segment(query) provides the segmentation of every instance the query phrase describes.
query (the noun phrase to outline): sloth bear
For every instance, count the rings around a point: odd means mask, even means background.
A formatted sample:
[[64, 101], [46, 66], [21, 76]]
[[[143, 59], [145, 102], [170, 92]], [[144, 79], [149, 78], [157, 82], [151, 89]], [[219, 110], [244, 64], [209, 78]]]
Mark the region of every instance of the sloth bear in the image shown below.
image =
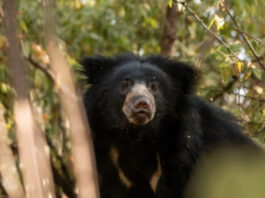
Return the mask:
[[233, 116], [202, 100], [194, 94], [194, 86], [198, 78], [198, 73], [194, 68], [184, 63], [178, 62], [159, 56], [151, 56], [143, 58], [133, 54], [126, 54], [113, 57], [94, 56], [85, 58], [81, 63], [88, 82], [92, 85], [84, 95], [84, 101], [93, 136], [100, 187], [101, 198], [182, 198], [185, 194], [185, 190], [197, 161], [206, 152], [218, 147], [246, 147], [257, 149], [255, 144], [247, 136], [243, 135]]

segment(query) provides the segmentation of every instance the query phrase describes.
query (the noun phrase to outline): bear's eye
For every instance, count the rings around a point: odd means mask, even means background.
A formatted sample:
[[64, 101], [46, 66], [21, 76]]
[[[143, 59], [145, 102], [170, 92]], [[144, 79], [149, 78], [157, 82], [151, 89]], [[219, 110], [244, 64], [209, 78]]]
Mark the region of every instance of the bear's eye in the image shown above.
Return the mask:
[[121, 86], [120, 87], [121, 91], [125, 92], [126, 91], [131, 87], [133, 83], [132, 82], [130, 79], [126, 79], [121, 82]]
[[148, 87], [151, 91], [156, 93], [157, 91], [158, 93], [159, 86], [157, 82], [153, 81], [151, 82], [149, 82], [147, 86], [148, 86]]

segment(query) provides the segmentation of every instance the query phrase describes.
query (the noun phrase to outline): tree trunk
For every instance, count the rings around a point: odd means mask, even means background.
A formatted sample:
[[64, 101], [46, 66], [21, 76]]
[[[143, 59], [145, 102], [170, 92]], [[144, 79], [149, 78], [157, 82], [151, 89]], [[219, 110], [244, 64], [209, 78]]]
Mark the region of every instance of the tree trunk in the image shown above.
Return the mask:
[[170, 57], [174, 54], [175, 50], [174, 49], [174, 45], [176, 37], [177, 27], [177, 22], [179, 13], [178, 12], [177, 4], [173, 4], [171, 8], [168, 6], [166, 10], [165, 18], [163, 24], [163, 30], [161, 42], [161, 55], [165, 56], [166, 57]]

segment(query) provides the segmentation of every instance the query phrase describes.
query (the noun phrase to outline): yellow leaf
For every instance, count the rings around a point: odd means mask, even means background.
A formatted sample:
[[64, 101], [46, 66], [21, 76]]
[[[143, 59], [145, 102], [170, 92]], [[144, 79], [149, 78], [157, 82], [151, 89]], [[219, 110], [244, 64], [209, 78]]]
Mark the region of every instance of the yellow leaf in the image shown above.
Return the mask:
[[243, 62], [239, 61], [237, 63], [237, 69], [240, 74], [242, 70], [242, 63]]
[[173, 0], [169, 0], [168, 3], [168, 5], [171, 9], [173, 5]]
[[76, 1], [75, 4], [76, 8], [79, 9], [82, 7], [82, 3], [80, 1]]
[[253, 71], [249, 71], [245, 74], [244, 75], [243, 81], [244, 80], [246, 80], [251, 76], [252, 72]]
[[4, 46], [7, 40], [5, 39], [7, 38], [1, 35], [0, 36], [0, 49]]
[[225, 10], [224, 5], [224, 0], [219, 0], [217, 4], [217, 8], [221, 9], [220, 8], [222, 9], [222, 12], [224, 8]]
[[212, 18], [212, 19], [208, 27], [210, 29], [214, 22], [215, 22], [215, 18]]
[[11, 120], [10, 119], [7, 123], [7, 129], [10, 130], [12, 128], [13, 124]]
[[223, 28], [225, 22], [224, 18], [217, 15], [214, 15], [215, 21], [217, 28], [218, 31]]
[[11, 90], [10, 86], [9, 85], [5, 83], [1, 83], [0, 86], [1, 84], [0, 88], [1, 92], [6, 93], [10, 92]]

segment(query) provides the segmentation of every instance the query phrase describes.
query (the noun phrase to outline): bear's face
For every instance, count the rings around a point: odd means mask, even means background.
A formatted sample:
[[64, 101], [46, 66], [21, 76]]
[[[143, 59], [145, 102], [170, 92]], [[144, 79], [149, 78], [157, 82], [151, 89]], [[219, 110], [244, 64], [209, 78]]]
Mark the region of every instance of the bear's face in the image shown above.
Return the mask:
[[88, 58], [84, 60], [82, 64], [84, 65], [86, 74], [90, 83], [94, 84], [93, 93], [90, 91], [91, 97], [97, 97], [97, 101], [95, 105], [97, 106], [97, 113], [104, 115], [104, 119], [114, 127], [123, 128], [130, 126], [140, 127], [141, 126], [153, 125], [157, 123], [166, 115], [175, 113], [177, 104], [180, 98], [184, 95], [188, 93], [191, 88], [190, 83], [193, 83], [193, 76], [195, 73], [191, 67], [160, 57], [151, 57], [144, 59], [137, 56], [127, 56], [125, 55], [112, 58], [100, 57]]
[[117, 104], [116, 109], [122, 113], [130, 124], [136, 125], [145, 125], [151, 121], [160, 114], [170, 111], [168, 103], [167, 93], [171, 92], [172, 83], [166, 73], [165, 73], [153, 65], [148, 63], [142, 63], [135, 61], [130, 62], [126, 63], [120, 65], [111, 72], [110, 77], [109, 83], [114, 86], [109, 90], [113, 96], [111, 100], [109, 101], [110, 105]]

